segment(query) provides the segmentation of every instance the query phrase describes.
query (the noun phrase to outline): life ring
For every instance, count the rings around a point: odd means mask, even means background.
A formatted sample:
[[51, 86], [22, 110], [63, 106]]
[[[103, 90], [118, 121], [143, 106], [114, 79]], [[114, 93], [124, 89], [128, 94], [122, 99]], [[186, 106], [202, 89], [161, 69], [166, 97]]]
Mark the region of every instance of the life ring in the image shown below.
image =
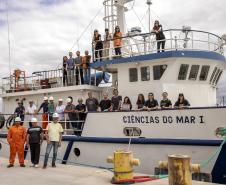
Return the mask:
[[5, 117], [2, 115], [0, 115], [0, 129], [2, 129], [4, 127], [5, 123]]

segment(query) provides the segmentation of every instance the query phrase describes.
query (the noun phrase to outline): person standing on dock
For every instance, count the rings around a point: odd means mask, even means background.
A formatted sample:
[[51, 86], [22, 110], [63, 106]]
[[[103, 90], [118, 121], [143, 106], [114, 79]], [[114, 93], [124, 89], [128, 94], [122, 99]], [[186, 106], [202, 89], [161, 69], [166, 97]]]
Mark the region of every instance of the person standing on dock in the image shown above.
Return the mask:
[[16, 117], [14, 121], [15, 122], [13, 126], [9, 128], [8, 134], [7, 136], [7, 140], [10, 146], [10, 155], [8, 168], [13, 167], [14, 165], [16, 154], [18, 154], [19, 161], [20, 165], [20, 167], [25, 167], [24, 162], [24, 146], [26, 139], [26, 129], [22, 126], [21, 125], [21, 119], [20, 117]]
[[58, 113], [54, 113], [53, 116], [53, 122], [50, 123], [47, 127], [46, 137], [47, 143], [46, 151], [45, 156], [44, 162], [43, 169], [46, 169], [48, 161], [49, 155], [53, 147], [53, 154], [52, 163], [52, 167], [56, 167], [56, 164], [55, 164], [57, 157], [58, 147], [62, 146], [61, 145], [63, 129], [61, 124], [58, 121], [59, 117]]
[[43, 129], [39, 126], [37, 124], [37, 118], [32, 118], [30, 122], [32, 123], [32, 127], [27, 130], [27, 147], [30, 148], [31, 160], [33, 167], [38, 168], [39, 161], [40, 155], [40, 147], [43, 141]]
[[42, 109], [43, 109], [42, 118], [42, 128], [45, 129], [46, 129], [46, 128], [48, 124], [48, 106], [49, 102], [48, 104], [48, 99], [49, 98], [45, 97], [43, 98], [43, 102], [37, 112], [37, 113]]

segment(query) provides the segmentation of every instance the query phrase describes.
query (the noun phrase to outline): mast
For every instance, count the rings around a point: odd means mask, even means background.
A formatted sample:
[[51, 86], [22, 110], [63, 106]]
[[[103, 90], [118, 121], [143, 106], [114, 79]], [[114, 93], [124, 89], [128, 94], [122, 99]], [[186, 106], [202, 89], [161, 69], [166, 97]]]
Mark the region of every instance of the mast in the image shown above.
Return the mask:
[[148, 17], [149, 15], [148, 20], [148, 30], [150, 34], [151, 32], [151, 13], [150, 6], [152, 5], [152, 1], [151, 0], [147, 0], [146, 4], [148, 5]]
[[11, 54], [10, 39], [10, 33], [9, 22], [8, 7], [8, 0], [6, 0], [6, 10], [7, 24], [8, 39], [8, 58], [9, 62], [8, 60], [9, 66], [9, 74], [11, 80]]

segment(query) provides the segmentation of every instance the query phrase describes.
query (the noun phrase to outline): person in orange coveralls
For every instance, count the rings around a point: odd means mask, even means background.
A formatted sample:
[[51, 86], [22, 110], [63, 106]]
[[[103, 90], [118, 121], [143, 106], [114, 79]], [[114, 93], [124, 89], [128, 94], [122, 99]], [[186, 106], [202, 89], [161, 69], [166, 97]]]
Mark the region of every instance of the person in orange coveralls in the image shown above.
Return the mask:
[[7, 137], [7, 140], [10, 146], [10, 153], [9, 164], [7, 167], [9, 168], [14, 166], [15, 156], [16, 158], [16, 152], [18, 155], [20, 166], [21, 167], [25, 167], [24, 162], [24, 146], [26, 139], [26, 129], [22, 126], [20, 125], [21, 121], [20, 117], [16, 117], [14, 121], [14, 125], [11, 127], [9, 129]]

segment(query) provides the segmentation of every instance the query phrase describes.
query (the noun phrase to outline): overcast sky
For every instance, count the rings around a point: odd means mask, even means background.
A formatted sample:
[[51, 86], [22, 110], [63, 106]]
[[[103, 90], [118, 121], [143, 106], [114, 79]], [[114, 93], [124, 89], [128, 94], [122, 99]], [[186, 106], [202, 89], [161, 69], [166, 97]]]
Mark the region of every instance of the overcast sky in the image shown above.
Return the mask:
[[[101, 0], [8, 0], [11, 46], [11, 61], [12, 69], [18, 68], [26, 70], [29, 74], [36, 70], [55, 69], [61, 62], [62, 56], [66, 55], [86, 27], [103, 5]], [[221, 35], [226, 33], [226, 27], [225, 23], [226, 13], [226, 0], [153, 0], [151, 18], [152, 16], [152, 23], [155, 19], [159, 19], [165, 29], [172, 28], [180, 28], [184, 25], [190, 25], [194, 29], [204, 30]], [[8, 61], [8, 46], [7, 35], [6, 12], [6, 0], [0, 0], [0, 68], [1, 70], [0, 77], [7, 76], [9, 72]], [[134, 9], [126, 13], [127, 25], [128, 28], [135, 26], [144, 26], [143, 31], [148, 31], [147, 21], [149, 16], [144, 16], [147, 9], [146, 0], [135, 0]], [[93, 29], [97, 28], [102, 32], [104, 26], [103, 19], [104, 12], [103, 9], [96, 18], [91, 26], [87, 30], [79, 42], [79, 48], [82, 52], [86, 49], [90, 49], [91, 37]], [[141, 25], [134, 12], [141, 18], [144, 17]], [[74, 53], [78, 48], [77, 43], [72, 50]], [[130, 10], [132, 7], [132, 2], [127, 6]]]

